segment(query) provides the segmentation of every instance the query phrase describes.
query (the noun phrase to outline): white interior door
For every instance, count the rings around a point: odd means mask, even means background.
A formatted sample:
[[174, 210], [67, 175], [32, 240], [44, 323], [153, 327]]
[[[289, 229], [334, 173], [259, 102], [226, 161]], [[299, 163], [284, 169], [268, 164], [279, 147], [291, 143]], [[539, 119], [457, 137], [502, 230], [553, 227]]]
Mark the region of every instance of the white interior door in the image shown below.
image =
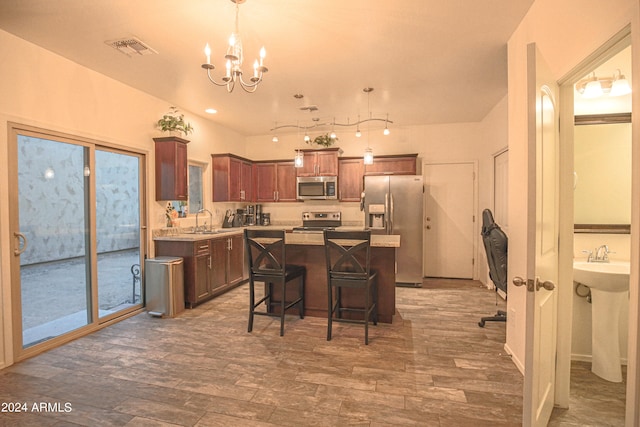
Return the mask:
[[525, 377], [523, 411], [523, 424], [533, 426], [547, 426], [553, 408], [555, 391], [557, 316], [557, 291], [555, 287], [558, 275], [558, 198], [559, 176], [558, 171], [559, 135], [557, 110], [558, 102], [558, 88], [546, 64], [537, 51], [535, 44], [529, 44], [527, 54], [529, 138], [528, 143], [528, 204], [527, 279], [519, 281], [514, 277], [514, 284], [527, 284], [526, 299]]
[[461, 278], [468, 279], [473, 278], [474, 262], [474, 184], [475, 175], [473, 163], [448, 163], [444, 164], [426, 164], [423, 170], [425, 187], [424, 244], [424, 276], [431, 277]]

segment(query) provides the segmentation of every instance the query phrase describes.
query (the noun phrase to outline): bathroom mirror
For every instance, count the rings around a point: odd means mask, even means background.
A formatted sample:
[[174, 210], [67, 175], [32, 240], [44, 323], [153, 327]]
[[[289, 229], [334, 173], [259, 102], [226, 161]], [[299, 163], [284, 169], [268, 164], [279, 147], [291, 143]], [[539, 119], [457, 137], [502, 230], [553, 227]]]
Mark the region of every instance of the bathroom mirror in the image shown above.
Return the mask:
[[585, 115], [575, 117], [574, 140], [574, 171], [574, 231], [582, 233], [603, 233], [626, 234], [630, 233], [631, 195], [631, 113], [619, 113], [615, 114]]

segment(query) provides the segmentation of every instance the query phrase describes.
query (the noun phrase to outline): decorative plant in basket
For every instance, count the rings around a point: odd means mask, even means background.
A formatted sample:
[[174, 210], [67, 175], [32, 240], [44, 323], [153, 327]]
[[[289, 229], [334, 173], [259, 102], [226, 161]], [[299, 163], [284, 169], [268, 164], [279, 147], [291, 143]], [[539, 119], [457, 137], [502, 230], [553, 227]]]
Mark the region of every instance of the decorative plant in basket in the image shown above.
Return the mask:
[[184, 114], [180, 113], [179, 108], [171, 106], [169, 112], [163, 115], [161, 119], [158, 120], [157, 125], [161, 130], [163, 132], [175, 132], [183, 134], [186, 136], [194, 131], [192, 125], [184, 120]]
[[314, 138], [313, 141], [309, 141], [308, 144], [311, 144], [311, 142], [318, 145], [325, 147], [329, 147], [333, 145], [338, 139], [337, 137], [333, 138], [330, 137], [329, 134], [323, 134], [325, 135], [320, 135]]

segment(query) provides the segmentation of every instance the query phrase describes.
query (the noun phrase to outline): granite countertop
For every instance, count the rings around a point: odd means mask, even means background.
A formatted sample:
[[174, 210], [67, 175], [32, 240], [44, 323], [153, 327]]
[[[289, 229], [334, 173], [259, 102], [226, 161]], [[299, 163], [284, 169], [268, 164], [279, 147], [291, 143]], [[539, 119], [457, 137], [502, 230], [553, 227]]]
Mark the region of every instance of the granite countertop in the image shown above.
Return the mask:
[[[245, 227], [235, 227], [236, 228], [217, 228], [208, 233], [189, 233], [188, 230], [178, 229], [165, 229], [154, 232], [153, 240], [162, 241], [193, 241], [208, 240], [235, 235], [242, 234]], [[286, 244], [297, 245], [324, 245], [323, 236], [321, 233], [286, 233], [285, 240]], [[371, 236], [371, 247], [400, 247], [400, 235], [378, 235], [376, 234]], [[251, 229], [276, 230], [281, 230], [290, 231], [295, 227], [293, 226], [270, 225], [272, 226], [262, 226], [246, 227]], [[336, 230], [350, 231], [363, 228], [349, 226], [339, 227]]]

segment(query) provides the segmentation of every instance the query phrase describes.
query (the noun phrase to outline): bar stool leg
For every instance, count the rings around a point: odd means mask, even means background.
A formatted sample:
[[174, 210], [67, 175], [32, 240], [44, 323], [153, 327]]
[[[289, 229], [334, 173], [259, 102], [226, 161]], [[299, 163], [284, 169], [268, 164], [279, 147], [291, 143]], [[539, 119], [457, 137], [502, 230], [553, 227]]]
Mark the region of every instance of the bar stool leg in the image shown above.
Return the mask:
[[282, 294], [281, 303], [281, 311], [280, 318], [281, 322], [280, 329], [280, 336], [284, 336], [284, 320], [285, 316], [286, 294], [286, 285], [284, 279], [283, 279], [281, 283]]
[[300, 280], [299, 285], [299, 300], [298, 304], [299, 312], [300, 319], [304, 319], [304, 298], [305, 278], [305, 274], [304, 274], [298, 279]]
[[249, 286], [250, 294], [250, 308], [248, 326], [248, 332], [252, 332], [254, 314], [255, 306], [254, 284], [254, 282], [251, 278]]
[[327, 341], [331, 341], [332, 329], [332, 320], [334, 308], [332, 292], [332, 288], [331, 284], [329, 284], [328, 289], [328, 311], [327, 316], [328, 320], [327, 333]]

